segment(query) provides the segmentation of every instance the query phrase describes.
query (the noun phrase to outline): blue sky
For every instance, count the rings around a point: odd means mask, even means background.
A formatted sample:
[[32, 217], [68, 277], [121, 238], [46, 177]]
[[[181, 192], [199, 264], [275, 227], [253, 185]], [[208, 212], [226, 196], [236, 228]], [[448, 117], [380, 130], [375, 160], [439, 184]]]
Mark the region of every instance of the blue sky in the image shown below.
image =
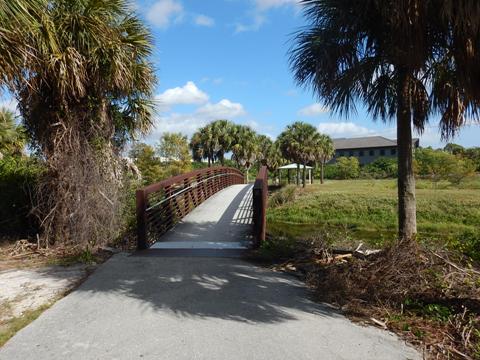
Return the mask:
[[[360, 108], [357, 114], [346, 119], [333, 114], [318, 103], [312, 93], [295, 86], [289, 69], [287, 52], [290, 47], [292, 34], [304, 24], [300, 8], [294, 0], [136, 0], [133, 6], [153, 32], [155, 46], [152, 61], [155, 65], [159, 82], [156, 89], [156, 97], [159, 103], [159, 112], [155, 121], [155, 129], [144, 141], [156, 143], [163, 131], [175, 131], [190, 135], [199, 127], [213, 120], [226, 118], [235, 122], [249, 125], [259, 132], [275, 137], [290, 123], [299, 120], [309, 122], [323, 132], [335, 137], [379, 135], [396, 138], [394, 124], [376, 123]], [[454, 141], [465, 146], [479, 146], [480, 125], [470, 125], [464, 129]], [[421, 138], [421, 145], [443, 146], [434, 120]], [[13, 106], [11, 102], [4, 100], [3, 105]]]
[[[375, 123], [369, 115], [360, 108], [357, 114], [346, 119], [333, 114], [316, 102], [312, 93], [296, 87], [289, 70], [287, 53], [291, 43], [291, 34], [305, 24], [300, 9], [295, 0], [138, 0], [135, 6], [151, 28], [155, 39], [155, 52], [153, 58], [159, 80], [157, 98], [161, 104], [155, 130], [147, 138], [147, 142], [155, 142], [162, 131], [180, 131], [189, 135], [197, 128], [214, 119], [227, 118], [236, 122], [250, 125], [259, 132], [274, 136], [278, 135], [287, 124], [300, 120], [308, 122], [334, 137], [378, 135], [395, 138], [394, 124]], [[479, 146], [480, 125], [470, 125], [464, 129], [454, 141], [467, 146]], [[421, 145], [442, 146], [435, 121], [432, 121], [421, 138]]]

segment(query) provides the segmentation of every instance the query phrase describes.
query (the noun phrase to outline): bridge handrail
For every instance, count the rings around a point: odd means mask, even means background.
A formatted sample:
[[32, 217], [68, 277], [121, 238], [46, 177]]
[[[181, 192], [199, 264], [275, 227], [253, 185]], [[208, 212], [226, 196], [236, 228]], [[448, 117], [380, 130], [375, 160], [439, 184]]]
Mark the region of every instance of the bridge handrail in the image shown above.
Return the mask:
[[266, 166], [262, 166], [259, 171], [253, 187], [253, 215], [254, 235], [255, 245], [258, 246], [265, 240], [266, 234], [266, 211], [268, 199], [268, 171]]
[[208, 198], [217, 192], [231, 185], [244, 183], [244, 176], [240, 170], [234, 168], [218, 166], [195, 170], [188, 173], [178, 175], [150, 185], [136, 191], [137, 235], [137, 249], [146, 249], [156, 240], [151, 237], [157, 238], [175, 225], [175, 223]]

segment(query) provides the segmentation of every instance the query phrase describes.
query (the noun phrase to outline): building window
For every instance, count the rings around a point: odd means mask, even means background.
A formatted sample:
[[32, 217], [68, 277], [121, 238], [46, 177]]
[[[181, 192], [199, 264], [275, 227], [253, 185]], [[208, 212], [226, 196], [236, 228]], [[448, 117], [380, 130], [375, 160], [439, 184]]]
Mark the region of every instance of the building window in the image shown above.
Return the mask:
[[359, 151], [359, 156], [362, 157], [364, 156], [364, 151], [362, 150]]
[[385, 156], [385, 150], [383, 149], [380, 150], [380, 155], [383, 156]]
[[349, 157], [354, 156], [354, 151], [349, 151], [349, 156], [351, 156]]
[[396, 149], [391, 149], [390, 154], [392, 155], [396, 155]]
[[339, 157], [343, 157], [344, 155], [344, 151], [339, 151]]
[[369, 150], [369, 154], [370, 156], [374, 156], [375, 154], [375, 150]]

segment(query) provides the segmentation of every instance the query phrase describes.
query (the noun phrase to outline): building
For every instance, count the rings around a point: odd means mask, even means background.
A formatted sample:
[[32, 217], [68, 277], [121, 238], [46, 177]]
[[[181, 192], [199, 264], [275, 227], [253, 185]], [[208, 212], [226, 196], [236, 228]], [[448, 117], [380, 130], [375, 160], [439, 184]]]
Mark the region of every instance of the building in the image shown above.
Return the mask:
[[[335, 162], [335, 159], [339, 157], [350, 157], [352, 156], [357, 157], [361, 165], [370, 163], [381, 157], [393, 158], [397, 158], [397, 141], [380, 136], [373, 136], [369, 137], [349, 138], [343, 138], [333, 139], [335, 151], [335, 155], [331, 162]], [[413, 139], [414, 144], [414, 148], [419, 147], [419, 139]]]

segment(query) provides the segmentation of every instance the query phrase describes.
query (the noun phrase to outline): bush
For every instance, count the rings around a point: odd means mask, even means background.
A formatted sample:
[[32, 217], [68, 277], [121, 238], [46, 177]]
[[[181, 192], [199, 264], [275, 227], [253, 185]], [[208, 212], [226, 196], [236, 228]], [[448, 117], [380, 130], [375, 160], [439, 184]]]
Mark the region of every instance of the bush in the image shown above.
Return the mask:
[[295, 199], [296, 191], [296, 187], [293, 185], [286, 185], [288, 186], [284, 187], [277, 191], [272, 194], [269, 199], [269, 207], [273, 208], [278, 207], [287, 203], [293, 202]]
[[475, 165], [472, 160], [440, 150], [435, 150], [431, 148], [426, 148], [422, 149], [417, 149], [415, 155], [415, 171], [418, 176], [431, 179], [435, 184], [442, 180], [447, 180], [453, 184], [457, 185], [466, 178], [474, 175], [475, 171]]
[[27, 157], [13, 157], [9, 156], [0, 160], [0, 235], [7, 236], [25, 236], [32, 235], [38, 232], [38, 224], [36, 220], [30, 213], [32, 206], [32, 201], [31, 196], [34, 192], [44, 168], [42, 164], [39, 160]]
[[382, 157], [377, 159], [373, 162], [364, 166], [362, 169], [362, 177], [374, 178], [377, 179], [392, 178], [396, 178], [398, 174], [398, 170], [397, 159], [391, 158]]
[[358, 159], [355, 157], [339, 157], [336, 164], [337, 170], [336, 178], [341, 179], [351, 179], [358, 178], [360, 173], [360, 167]]

